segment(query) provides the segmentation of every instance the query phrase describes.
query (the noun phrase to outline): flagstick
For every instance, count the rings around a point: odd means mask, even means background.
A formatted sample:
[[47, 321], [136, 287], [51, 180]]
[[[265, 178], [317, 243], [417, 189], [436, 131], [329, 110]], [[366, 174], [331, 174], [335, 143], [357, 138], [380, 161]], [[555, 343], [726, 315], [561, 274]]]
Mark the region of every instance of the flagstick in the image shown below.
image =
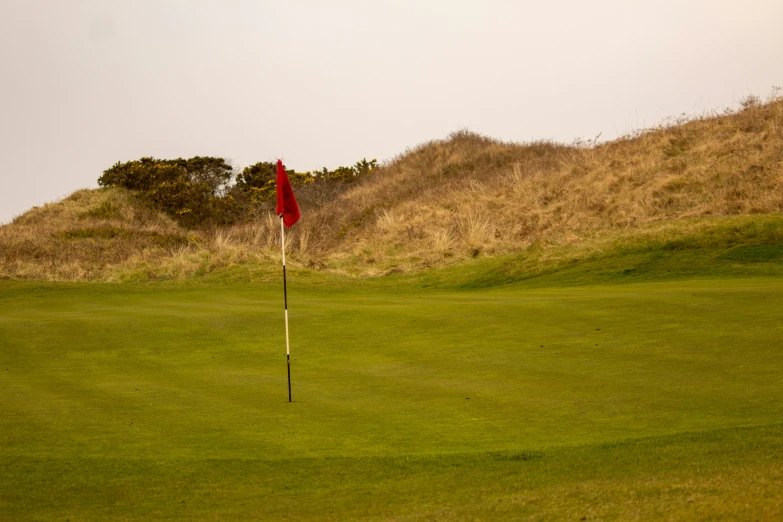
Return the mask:
[[285, 246], [283, 214], [280, 215], [281, 231], [281, 239], [282, 261], [284, 288], [285, 324], [286, 346], [288, 378], [288, 388], [289, 402], [292, 402], [291, 387], [290, 358], [289, 336], [288, 325], [287, 295], [286, 280]]

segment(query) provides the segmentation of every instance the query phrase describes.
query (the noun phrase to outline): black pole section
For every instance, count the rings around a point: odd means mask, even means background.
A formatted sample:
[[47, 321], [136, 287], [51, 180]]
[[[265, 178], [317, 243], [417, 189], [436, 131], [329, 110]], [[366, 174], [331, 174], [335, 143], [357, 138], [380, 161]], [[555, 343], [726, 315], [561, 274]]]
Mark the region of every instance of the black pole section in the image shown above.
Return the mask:
[[[286, 339], [287, 345], [287, 362], [288, 384], [288, 390], [289, 402], [292, 402], [291, 381], [290, 358], [290, 353], [288, 350], [288, 338]], [[287, 296], [286, 273], [286, 268], [284, 264], [283, 267], [284, 291], [284, 300], [286, 319], [286, 337], [288, 337], [287, 314]]]
[[285, 265], [283, 265], [283, 269], [284, 287], [284, 301], [285, 311], [287, 311], [287, 298], [286, 277], [286, 269]]
[[288, 386], [289, 402], [292, 402], [291, 387], [291, 383], [290, 362], [290, 354], [287, 354], [287, 360], [288, 380]]

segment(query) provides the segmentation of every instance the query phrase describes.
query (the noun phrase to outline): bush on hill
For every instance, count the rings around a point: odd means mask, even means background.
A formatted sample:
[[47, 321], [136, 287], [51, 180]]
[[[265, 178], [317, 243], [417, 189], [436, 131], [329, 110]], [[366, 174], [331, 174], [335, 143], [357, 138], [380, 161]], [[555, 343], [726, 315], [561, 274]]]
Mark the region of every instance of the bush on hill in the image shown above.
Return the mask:
[[224, 158], [204, 157], [197, 156], [189, 159], [162, 160], [149, 157], [144, 157], [139, 160], [116, 164], [105, 171], [98, 181], [99, 186], [119, 186], [140, 192], [143, 198], [173, 217], [184, 226], [189, 227], [204, 225], [222, 225], [236, 222], [240, 216], [240, 207], [228, 192], [229, 185], [233, 179], [233, 168]]
[[[270, 206], [263, 203], [273, 201], [275, 197], [276, 176], [277, 168], [276, 163], [270, 162], [259, 162], [246, 167], [237, 176], [235, 185], [232, 193], [243, 205], [247, 211], [244, 215], [251, 217], [259, 213], [258, 210], [268, 211]], [[306, 173], [298, 173], [291, 169], [285, 169], [291, 183], [295, 186], [299, 186], [311, 183], [316, 179]]]
[[[332, 170], [325, 168], [313, 171], [297, 172], [291, 169], [286, 170], [292, 185], [297, 188], [296, 194], [300, 205], [309, 208], [317, 208], [331, 200], [346, 189], [351, 183], [375, 171], [379, 167], [376, 159], [368, 160], [364, 158], [350, 167], [342, 166]], [[271, 162], [260, 162], [244, 168], [236, 178], [236, 184], [231, 193], [243, 206], [246, 210], [245, 214], [247, 218], [257, 217], [271, 210], [275, 198], [276, 164]]]
[[[143, 199], [176, 219], [181, 225], [191, 228], [232, 224], [257, 217], [261, 211], [268, 212], [275, 197], [276, 164], [271, 162], [260, 162], [245, 168], [235, 177], [234, 168], [223, 158], [197, 156], [189, 159], [166, 160], [144, 157], [138, 160], [115, 164], [97, 180], [101, 187], [117, 186], [140, 192]], [[344, 185], [377, 169], [377, 160], [363, 159], [351, 167], [339, 167], [333, 170], [325, 168], [319, 171], [301, 172], [285, 169], [293, 186], [318, 185], [312, 190], [306, 191], [301, 199], [317, 206], [323, 202], [325, 193], [332, 195]]]

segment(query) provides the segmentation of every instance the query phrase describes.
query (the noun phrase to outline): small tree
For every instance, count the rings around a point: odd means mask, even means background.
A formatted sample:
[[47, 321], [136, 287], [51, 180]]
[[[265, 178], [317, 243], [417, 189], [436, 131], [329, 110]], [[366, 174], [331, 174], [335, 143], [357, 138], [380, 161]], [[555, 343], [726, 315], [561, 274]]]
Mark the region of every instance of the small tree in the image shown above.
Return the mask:
[[116, 164], [105, 171], [98, 181], [99, 186], [120, 186], [140, 192], [143, 198], [173, 217], [184, 226], [192, 227], [233, 223], [240, 217], [240, 208], [231, 196], [227, 194], [229, 185], [233, 179], [233, 168], [224, 158], [204, 157], [198, 156], [188, 159], [160, 160], [145, 156], [139, 160]]

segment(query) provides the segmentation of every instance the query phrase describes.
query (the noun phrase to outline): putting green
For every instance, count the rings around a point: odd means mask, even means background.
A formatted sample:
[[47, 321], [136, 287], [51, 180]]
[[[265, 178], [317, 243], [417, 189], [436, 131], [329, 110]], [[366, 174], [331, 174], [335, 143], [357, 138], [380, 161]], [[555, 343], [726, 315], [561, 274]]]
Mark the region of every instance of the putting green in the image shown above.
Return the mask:
[[[721, 498], [736, 499], [736, 506], [744, 505], [743, 492], [756, 491], [760, 500], [753, 514], [781, 513], [780, 423], [783, 423], [783, 278], [734, 279], [528, 290], [517, 285], [482, 291], [427, 291], [298, 286], [294, 276], [289, 293], [294, 403], [288, 404], [280, 290], [277, 286], [0, 284], [0, 519], [356, 517], [502, 518], [526, 513], [569, 517], [582, 508], [586, 516], [733, 516], [729, 499], [718, 511], [688, 511], [687, 490], [665, 489], [680, 480], [706, 496], [727, 487]], [[575, 493], [591, 481], [608, 481], [595, 498], [607, 497], [585, 512]], [[620, 509], [630, 491], [657, 491], [651, 495], [671, 500], [671, 513], [640, 492], [636, 510]], [[733, 488], [728, 477], [741, 468], [761, 475]], [[516, 499], [516, 509], [498, 509], [497, 499]], [[668, 450], [678, 462], [661, 460]], [[550, 502], [552, 494], [572, 501]]]

